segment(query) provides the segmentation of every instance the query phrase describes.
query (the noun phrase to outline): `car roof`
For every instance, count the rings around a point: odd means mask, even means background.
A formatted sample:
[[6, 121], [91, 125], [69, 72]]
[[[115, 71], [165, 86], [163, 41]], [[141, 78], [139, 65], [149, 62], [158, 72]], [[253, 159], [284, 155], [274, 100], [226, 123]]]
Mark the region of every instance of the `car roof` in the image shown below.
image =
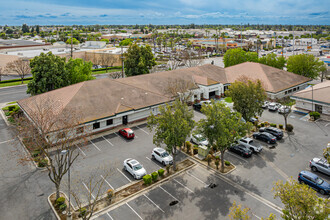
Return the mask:
[[319, 178], [317, 175], [308, 171], [301, 171], [300, 173], [307, 176], [312, 177], [314, 179]]
[[131, 131], [133, 130], [129, 128], [123, 128], [123, 130], [128, 131], [126, 132]]
[[240, 139], [242, 139], [247, 141], [251, 141], [254, 140], [248, 137], [244, 137]]
[[138, 161], [134, 159], [131, 159], [126, 162], [129, 163], [133, 166], [137, 165], [138, 164], [140, 163]]
[[166, 151], [162, 148], [156, 147], [158, 148], [154, 148], [154, 151], [156, 151], [160, 153], [162, 153]]
[[328, 161], [322, 158], [313, 158], [312, 160], [315, 162], [321, 163], [327, 165], [329, 165], [329, 163], [327, 162]]

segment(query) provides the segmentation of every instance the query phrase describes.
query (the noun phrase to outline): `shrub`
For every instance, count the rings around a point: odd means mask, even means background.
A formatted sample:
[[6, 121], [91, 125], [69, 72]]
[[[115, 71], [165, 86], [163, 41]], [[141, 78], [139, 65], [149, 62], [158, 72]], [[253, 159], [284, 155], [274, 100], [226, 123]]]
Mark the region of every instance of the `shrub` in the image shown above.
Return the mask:
[[258, 124], [257, 127], [257, 128], [261, 128], [262, 125]]
[[86, 208], [82, 208], [78, 210], [79, 212], [79, 213], [78, 217], [82, 217], [86, 215], [87, 211], [87, 209]]
[[220, 160], [220, 157], [219, 156], [215, 156], [216, 161], [217, 160]]
[[32, 150], [31, 156], [34, 158], [40, 155], [41, 151], [39, 150], [34, 150], [33, 152]]
[[186, 152], [189, 153], [190, 153], [192, 145], [189, 141], [186, 141]]
[[59, 206], [59, 210], [63, 212], [67, 207], [67, 205], [65, 203]]
[[155, 183], [157, 181], [158, 177], [158, 173], [156, 172], [154, 172], [152, 173], [151, 174], [152, 179]]
[[193, 150], [193, 154], [198, 154], [198, 147], [196, 146], [197, 147], [194, 146]]
[[55, 205], [58, 207], [59, 207], [63, 204], [65, 203], [65, 198], [64, 197], [60, 197], [55, 201]]
[[48, 162], [48, 160], [46, 159], [41, 159], [43, 160], [39, 160], [38, 163], [38, 167], [43, 167], [47, 166]]
[[5, 112], [5, 116], [10, 116], [12, 114], [9, 112]]
[[109, 202], [111, 202], [112, 199], [114, 195], [114, 191], [112, 189], [108, 189], [107, 192], [107, 197]]
[[144, 183], [147, 185], [151, 184], [152, 183], [152, 179], [151, 175], [147, 174], [148, 175], [143, 176]]
[[264, 124], [266, 126], [270, 125], [269, 124], [269, 122], [265, 121]]
[[11, 123], [15, 123], [15, 119], [14, 121], [13, 117], [8, 117], [8, 121]]
[[281, 124], [279, 124], [279, 128], [282, 129], [283, 129], [283, 125]]
[[218, 160], [215, 161], [216, 169], [218, 170], [219, 169], [219, 165], [220, 161]]
[[272, 127], [276, 127], [276, 124], [275, 123], [271, 123], [270, 126]]
[[293, 130], [293, 125], [289, 124], [287, 124], [286, 129], [288, 132], [292, 132]]
[[225, 161], [225, 165], [228, 166], [232, 165], [231, 164], [229, 161]]
[[265, 125], [265, 123], [261, 123], [261, 127], [264, 127]]
[[169, 175], [170, 172], [170, 165], [166, 165], [166, 170]]
[[210, 154], [208, 154], [206, 158], [206, 160], [208, 164], [209, 166], [210, 164], [210, 163], [212, 160], [212, 155]]
[[316, 120], [320, 118], [320, 113], [318, 112], [313, 111], [315, 112], [310, 112], [309, 114], [312, 118], [313, 116], [315, 121]]
[[165, 170], [163, 169], [159, 169], [158, 172], [159, 176], [162, 177], [163, 177]]
[[15, 109], [15, 105], [10, 105], [12, 106], [8, 106], [8, 111], [13, 111]]

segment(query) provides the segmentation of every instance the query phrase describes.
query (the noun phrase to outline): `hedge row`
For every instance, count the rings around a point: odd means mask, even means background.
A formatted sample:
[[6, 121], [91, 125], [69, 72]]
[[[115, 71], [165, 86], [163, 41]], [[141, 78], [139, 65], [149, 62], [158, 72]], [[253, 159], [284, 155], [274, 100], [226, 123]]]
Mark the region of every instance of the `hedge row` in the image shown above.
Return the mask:
[[[0, 81], [0, 84], [4, 83], [19, 82], [23, 80], [19, 78], [20, 79], [16, 79], [6, 80]], [[23, 81], [33, 80], [31, 79], [34, 77], [26, 77], [28, 78], [24, 78]]]
[[121, 66], [112, 66], [114, 67], [103, 68], [93, 69], [92, 72], [102, 71], [106, 70], [115, 69], [120, 69], [123, 67]]

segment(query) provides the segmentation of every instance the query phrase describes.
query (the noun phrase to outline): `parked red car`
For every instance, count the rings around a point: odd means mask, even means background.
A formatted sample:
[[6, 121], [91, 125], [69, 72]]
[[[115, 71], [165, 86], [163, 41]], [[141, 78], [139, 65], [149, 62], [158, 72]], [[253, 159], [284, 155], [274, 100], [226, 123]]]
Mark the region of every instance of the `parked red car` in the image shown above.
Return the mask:
[[135, 137], [133, 130], [129, 128], [122, 128], [124, 129], [120, 129], [119, 132], [122, 136], [128, 139], [131, 139]]

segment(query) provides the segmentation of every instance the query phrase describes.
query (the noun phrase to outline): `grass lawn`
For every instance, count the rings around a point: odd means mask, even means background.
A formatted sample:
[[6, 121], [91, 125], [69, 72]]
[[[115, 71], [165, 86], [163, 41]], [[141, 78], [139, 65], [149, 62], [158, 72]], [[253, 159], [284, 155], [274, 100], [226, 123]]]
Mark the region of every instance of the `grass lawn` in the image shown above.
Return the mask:
[[[4, 83], [0, 83], [0, 87], [6, 87], [11, 86], [22, 85], [21, 81], [17, 81], [19, 82], [14, 82]], [[26, 80], [25, 82], [24, 80], [24, 84], [28, 84], [30, 80]]]
[[7, 103], [8, 104], [16, 104], [16, 101], [11, 102]]
[[232, 103], [232, 98], [231, 97], [227, 97], [223, 100], [225, 100], [225, 102], [230, 103]]
[[107, 71], [105, 70], [92, 72], [92, 75], [105, 74], [105, 73], [118, 72], [122, 70], [121, 68], [117, 69], [110, 69]]

